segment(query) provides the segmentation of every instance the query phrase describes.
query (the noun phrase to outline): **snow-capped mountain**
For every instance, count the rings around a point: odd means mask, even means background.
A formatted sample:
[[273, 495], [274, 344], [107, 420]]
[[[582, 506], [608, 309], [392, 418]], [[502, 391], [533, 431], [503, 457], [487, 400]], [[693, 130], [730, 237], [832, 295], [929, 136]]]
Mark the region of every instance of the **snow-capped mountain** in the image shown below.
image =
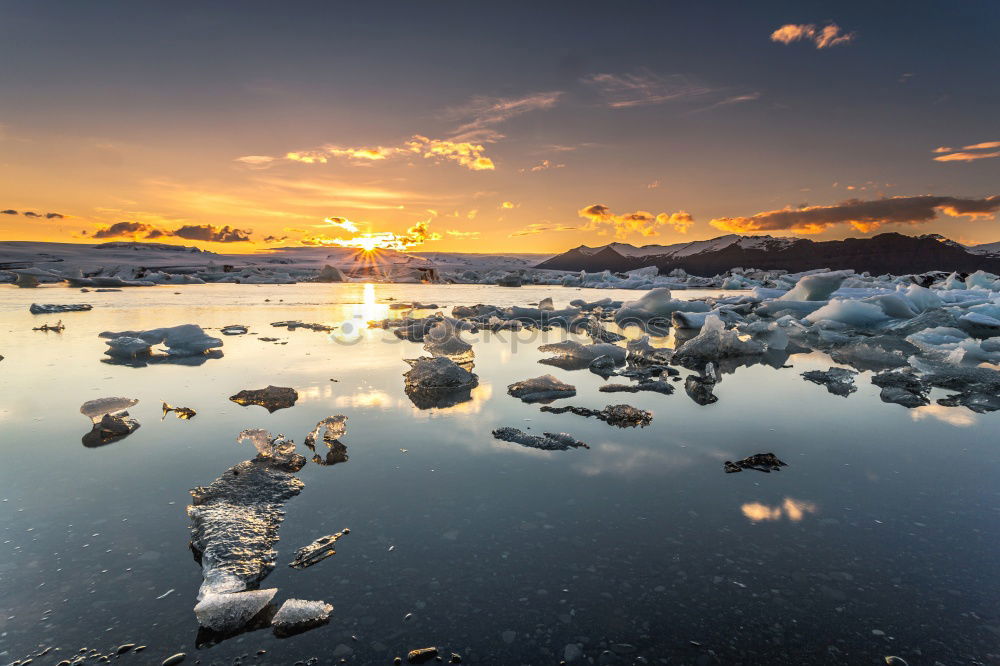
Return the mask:
[[970, 272], [980, 269], [1000, 273], [1000, 242], [968, 248], [938, 235], [912, 236], [886, 232], [869, 238], [851, 238], [839, 241], [815, 241], [801, 238], [727, 235], [708, 240], [668, 245], [647, 245], [640, 248], [620, 242], [598, 247], [580, 246], [539, 264], [537, 268], [594, 272], [608, 270], [620, 272], [655, 265], [663, 273], [680, 268], [691, 274], [709, 276], [719, 274], [736, 267], [766, 269], [782, 269], [795, 272], [817, 268], [852, 269], [860, 272], [904, 274], [936, 270]]

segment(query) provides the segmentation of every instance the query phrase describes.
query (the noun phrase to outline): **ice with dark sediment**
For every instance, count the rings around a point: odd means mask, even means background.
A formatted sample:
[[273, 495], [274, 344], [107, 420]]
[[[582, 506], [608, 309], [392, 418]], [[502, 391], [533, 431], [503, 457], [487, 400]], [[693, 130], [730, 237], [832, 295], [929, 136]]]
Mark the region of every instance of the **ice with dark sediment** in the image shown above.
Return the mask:
[[595, 417], [613, 426], [621, 428], [632, 427], [645, 427], [652, 422], [652, 413], [626, 404], [617, 405], [609, 405], [600, 410], [573, 406], [563, 406], [555, 407], [546, 405], [541, 407], [541, 411], [559, 414], [567, 412], [586, 417]]
[[51, 314], [71, 312], [83, 312], [92, 310], [93, 306], [89, 304], [42, 304], [32, 303], [29, 308], [30, 314]]
[[140, 427], [139, 422], [129, 416], [127, 409], [138, 403], [138, 399], [119, 397], [110, 397], [86, 401], [80, 408], [80, 413], [92, 420], [92, 429], [82, 437], [83, 444], [88, 447], [97, 447], [119, 440], [130, 434]]
[[499, 427], [492, 432], [494, 438], [532, 448], [544, 450], [567, 450], [571, 448], [590, 448], [587, 444], [566, 433], [553, 433], [545, 432], [541, 436], [528, 434], [519, 429], [511, 427]]
[[542, 359], [540, 362], [558, 366], [563, 361], [578, 362], [580, 368], [586, 367], [597, 358], [603, 356], [608, 356], [617, 364], [625, 364], [627, 353], [625, 349], [615, 344], [603, 342], [584, 344], [571, 340], [566, 340], [539, 346], [538, 351], [546, 353], [553, 353], [553, 357]]
[[811, 382], [825, 386], [830, 393], [839, 396], [846, 397], [857, 390], [854, 380], [858, 373], [850, 369], [833, 367], [828, 370], [824, 371], [813, 370], [802, 373], [803, 378]]
[[451, 318], [443, 318], [428, 329], [423, 338], [424, 342], [423, 349], [433, 356], [442, 356], [447, 357], [460, 364], [471, 362], [474, 357], [472, 345], [461, 338], [458, 328]]
[[312, 566], [337, 553], [334, 548], [337, 541], [351, 532], [346, 528], [336, 533], [318, 538], [309, 544], [298, 549], [295, 554], [294, 559], [289, 564], [290, 568], [300, 569], [304, 569]]
[[476, 375], [447, 357], [420, 357], [416, 359], [403, 359], [410, 365], [410, 369], [404, 374], [404, 390], [414, 405], [421, 409], [449, 407], [471, 399], [471, 390], [478, 385], [478, 379]]
[[659, 365], [664, 365], [670, 362], [674, 353], [674, 349], [652, 346], [649, 335], [645, 335], [638, 339], [628, 341], [626, 348], [627, 361], [631, 364], [636, 365], [646, 364]]
[[667, 395], [673, 394], [675, 390], [673, 385], [665, 381], [657, 379], [644, 379], [632, 384], [606, 384], [599, 387], [599, 391], [607, 393], [618, 392], [626, 392], [635, 393], [643, 391], [655, 392]]
[[257, 405], [265, 408], [272, 413], [277, 410], [293, 406], [298, 398], [298, 393], [293, 388], [270, 385], [262, 389], [244, 389], [228, 399], [243, 406]]
[[551, 402], [557, 399], [575, 396], [577, 391], [575, 387], [559, 380], [551, 374], [520, 381], [508, 386], [508, 394], [527, 403], [538, 402]]

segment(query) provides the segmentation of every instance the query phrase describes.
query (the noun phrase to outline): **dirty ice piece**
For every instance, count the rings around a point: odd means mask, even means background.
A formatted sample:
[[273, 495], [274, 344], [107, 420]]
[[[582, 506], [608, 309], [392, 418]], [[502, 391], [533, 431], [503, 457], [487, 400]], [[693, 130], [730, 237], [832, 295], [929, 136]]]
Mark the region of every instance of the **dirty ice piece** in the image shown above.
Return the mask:
[[532, 448], [547, 450], [567, 450], [571, 448], [589, 448], [588, 445], [566, 433], [552, 433], [546, 432], [541, 436], [527, 434], [519, 429], [511, 427], [501, 427], [492, 431], [494, 438]]
[[[347, 417], [343, 415], [334, 415], [326, 418], [318, 422], [312, 431], [306, 435], [304, 442], [307, 448], [314, 452], [313, 462], [320, 465], [327, 466], [348, 461], [347, 446], [338, 440], [346, 434], [346, 423]], [[322, 440], [329, 449], [325, 456], [320, 456], [316, 449], [316, 441], [323, 430]]]
[[845, 397], [857, 390], [854, 380], [858, 373], [852, 370], [837, 367], [833, 367], [826, 371], [819, 371], [815, 370], [802, 373], [803, 378], [814, 383], [826, 386], [829, 393], [840, 396]]
[[538, 402], [551, 402], [557, 399], [576, 396], [576, 388], [559, 380], [551, 374], [517, 382], [508, 386], [508, 394], [527, 403]]
[[92, 310], [93, 305], [87, 304], [40, 304], [32, 303], [29, 308], [30, 314], [50, 314], [68, 312], [80, 312]]
[[768, 473], [771, 471], [779, 471], [781, 467], [788, 465], [780, 460], [772, 453], [763, 453], [761, 454], [755, 454], [743, 459], [734, 462], [730, 461], [724, 461], [724, 469], [726, 473], [734, 473], [742, 471], [744, 469], [752, 469]]
[[404, 390], [415, 406], [421, 409], [436, 407], [441, 408], [453, 406], [471, 399], [471, 390], [478, 385], [478, 377], [447, 357], [421, 357], [417, 359], [403, 359], [412, 367], [404, 375]]
[[257, 405], [264, 407], [270, 412], [293, 406], [297, 400], [298, 396], [297, 392], [289, 387], [278, 387], [270, 385], [263, 389], [245, 389], [228, 398], [232, 401], [244, 406]]
[[297, 569], [305, 569], [335, 554], [334, 544], [341, 538], [350, 533], [350, 529], [347, 528], [334, 534], [321, 537], [309, 544], [297, 550], [293, 560], [288, 566]]
[[644, 427], [650, 424], [652, 420], [652, 413], [625, 404], [607, 406], [601, 410], [595, 410], [587, 408], [571, 406], [554, 407], [550, 406], [541, 406], [541, 411], [559, 414], [568, 412], [587, 417], [595, 417], [613, 426], [621, 428], [630, 427]]
[[90, 447], [96, 447], [116, 441], [128, 435], [141, 426], [135, 419], [131, 418], [126, 410], [137, 403], [137, 399], [118, 397], [96, 399], [85, 402], [80, 409], [81, 413], [92, 420], [92, 429], [81, 439], [84, 445]]
[[164, 419], [169, 412], [174, 412], [178, 419], [188, 420], [194, 417], [196, 414], [195, 410], [187, 407], [174, 407], [163, 401], [162, 406], [163, 415]]

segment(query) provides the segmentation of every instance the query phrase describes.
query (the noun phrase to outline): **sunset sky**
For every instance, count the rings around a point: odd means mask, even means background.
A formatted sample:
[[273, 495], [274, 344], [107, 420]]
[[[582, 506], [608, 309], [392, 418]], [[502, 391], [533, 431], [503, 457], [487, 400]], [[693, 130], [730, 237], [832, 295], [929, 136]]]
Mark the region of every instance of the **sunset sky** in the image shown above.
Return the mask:
[[224, 3], [2, 1], [0, 16], [0, 240], [70, 241], [149, 239], [232, 252], [351, 239], [414, 250], [551, 252], [620, 240], [638, 245], [704, 239], [733, 231], [834, 238], [890, 231], [938, 233], [969, 243], [1000, 241], [1000, 2], [866, 2], [572, 2]]

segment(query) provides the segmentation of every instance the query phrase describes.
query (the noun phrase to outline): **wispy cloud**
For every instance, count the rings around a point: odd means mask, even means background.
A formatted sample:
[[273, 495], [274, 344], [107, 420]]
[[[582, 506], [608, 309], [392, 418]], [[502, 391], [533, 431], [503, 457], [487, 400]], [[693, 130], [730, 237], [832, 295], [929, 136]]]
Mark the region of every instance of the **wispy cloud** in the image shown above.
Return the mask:
[[[528, 171], [533, 172], [538, 172], [550, 169], [555, 169], [564, 168], [566, 165], [562, 163], [554, 163], [547, 159], [545, 159], [526, 170]], [[525, 169], [520, 170], [525, 172]]]
[[856, 34], [843, 32], [837, 24], [831, 22], [822, 27], [818, 27], [813, 24], [786, 24], [773, 31], [770, 37], [771, 41], [786, 44], [798, 41], [809, 41], [815, 44], [817, 50], [850, 43], [856, 38]]
[[534, 235], [551, 232], [573, 231], [581, 229], [577, 226], [565, 225], [556, 225], [548, 223], [534, 223], [526, 226], [509, 234], [509, 237], [516, 237]]
[[445, 230], [447, 235], [459, 238], [477, 238], [481, 235], [481, 231], [471, 231], [449, 230]]
[[14, 209], [7, 209], [3, 210], [0, 210], [0, 214], [9, 215], [21, 215], [32, 218], [43, 218], [51, 220], [54, 219], [64, 219], [66, 215], [54, 212], [50, 212], [42, 214], [32, 211], [26, 211], [20, 212]]
[[596, 89], [610, 108], [624, 108], [662, 103], [674, 100], [695, 97], [714, 92], [712, 88], [693, 82], [685, 76], [677, 74], [663, 77], [645, 68], [634, 73], [622, 74], [600, 73], [583, 77], [582, 82]]
[[557, 105], [563, 93], [560, 90], [534, 93], [520, 97], [507, 98], [479, 96], [474, 98], [467, 104], [449, 109], [446, 116], [463, 122], [452, 132], [452, 139], [479, 140], [491, 141], [501, 137], [489, 132], [483, 137], [483, 132], [514, 117], [533, 111], [550, 109]]
[[655, 214], [647, 211], [637, 211], [630, 213], [616, 215], [606, 206], [602, 204], [593, 204], [578, 210], [579, 216], [589, 220], [583, 229], [596, 230], [608, 228], [614, 231], [616, 237], [622, 239], [633, 233], [637, 233], [644, 236], [655, 236], [665, 227], [671, 227], [679, 233], [685, 233], [694, 222], [693, 217], [685, 211]]
[[938, 219], [940, 212], [949, 217], [988, 218], [1000, 210], [1000, 194], [977, 199], [946, 196], [921, 195], [907, 197], [901, 196], [868, 201], [852, 200], [829, 206], [807, 206], [762, 212], [751, 216], [719, 218], [711, 220], [710, 224], [722, 230], [739, 233], [770, 231], [788, 231], [804, 234], [820, 233], [835, 225], [847, 224], [864, 233], [872, 231], [886, 224], [920, 224]]
[[932, 159], [941, 162], [952, 162], [956, 161], [967, 162], [998, 157], [1000, 157], [1000, 146], [1000, 141], [988, 141], [964, 146], [961, 150], [943, 146], [934, 149], [932, 152], [940, 154]]

